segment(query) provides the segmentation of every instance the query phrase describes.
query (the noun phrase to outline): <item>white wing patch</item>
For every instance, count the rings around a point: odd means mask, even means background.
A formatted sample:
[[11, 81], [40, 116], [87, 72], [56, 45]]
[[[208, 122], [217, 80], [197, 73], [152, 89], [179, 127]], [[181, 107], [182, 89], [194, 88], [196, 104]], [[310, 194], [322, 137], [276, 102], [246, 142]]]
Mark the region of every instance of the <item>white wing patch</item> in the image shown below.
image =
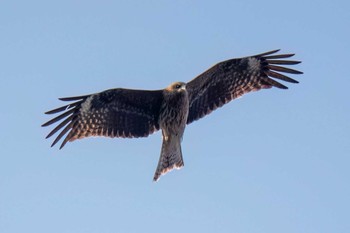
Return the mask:
[[80, 113], [85, 114], [83, 113], [88, 113], [90, 110], [91, 106], [91, 102], [95, 95], [92, 95], [86, 99], [84, 103], [81, 104]]
[[258, 71], [260, 70], [261, 66], [260, 61], [257, 59], [253, 57], [249, 58], [248, 57], [248, 62], [249, 70]]

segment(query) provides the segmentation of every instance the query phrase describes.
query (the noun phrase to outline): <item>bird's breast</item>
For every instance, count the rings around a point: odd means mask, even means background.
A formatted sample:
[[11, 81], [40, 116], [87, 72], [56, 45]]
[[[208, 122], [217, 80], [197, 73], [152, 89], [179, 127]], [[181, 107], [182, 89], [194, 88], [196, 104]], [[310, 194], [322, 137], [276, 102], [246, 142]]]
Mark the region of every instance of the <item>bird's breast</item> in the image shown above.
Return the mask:
[[166, 135], [174, 135], [172, 134], [178, 135], [182, 137], [186, 124], [189, 110], [189, 102], [187, 92], [182, 93], [178, 93], [174, 95], [165, 96], [162, 104], [159, 121], [160, 121], [160, 126]]

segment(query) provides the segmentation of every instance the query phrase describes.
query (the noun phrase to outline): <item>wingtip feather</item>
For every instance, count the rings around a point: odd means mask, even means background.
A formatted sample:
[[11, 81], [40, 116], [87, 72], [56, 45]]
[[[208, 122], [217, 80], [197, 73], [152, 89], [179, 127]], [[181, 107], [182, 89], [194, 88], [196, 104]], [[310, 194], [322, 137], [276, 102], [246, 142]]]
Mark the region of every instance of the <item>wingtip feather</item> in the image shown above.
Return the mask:
[[274, 50], [263, 53], [255, 55], [255, 57], [264, 57], [268, 55], [276, 53], [280, 51], [280, 49], [275, 49], [277, 50]]
[[64, 147], [67, 141], [65, 140], [67, 139], [65, 139], [60, 146], [59, 149], [60, 150]]
[[85, 96], [80, 96], [68, 97], [64, 97], [58, 98], [59, 100], [64, 101], [70, 101], [81, 100], [86, 98], [91, 95], [83, 95]]
[[272, 59], [285, 58], [289, 58], [294, 56], [296, 54], [280, 54], [276, 55], [264, 56], [265, 59]]

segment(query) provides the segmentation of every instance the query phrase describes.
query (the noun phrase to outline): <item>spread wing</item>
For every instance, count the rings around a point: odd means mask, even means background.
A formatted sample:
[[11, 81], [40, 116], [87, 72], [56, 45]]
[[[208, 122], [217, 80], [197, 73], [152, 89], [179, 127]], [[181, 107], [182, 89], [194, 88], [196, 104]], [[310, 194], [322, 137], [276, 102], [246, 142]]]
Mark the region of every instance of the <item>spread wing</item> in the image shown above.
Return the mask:
[[46, 114], [62, 113], [41, 126], [47, 126], [57, 122], [62, 121], [48, 134], [47, 138], [51, 137], [52, 135], [61, 130], [59, 134], [52, 144], [53, 147], [66, 133], [68, 133], [61, 145], [60, 149], [69, 141], [91, 136], [124, 137], [130, 138], [137, 137], [145, 137], [159, 129], [159, 125], [158, 120], [161, 103], [163, 99], [163, 95], [161, 90], [155, 91], [133, 90], [117, 88], [94, 94], [76, 97], [60, 98], [63, 101], [76, 101], [59, 108], [46, 112]]
[[280, 73], [302, 74], [302, 72], [277, 65], [292, 65], [300, 63], [300, 61], [284, 60], [284, 58], [288, 58], [294, 56], [294, 54], [288, 54], [270, 55], [280, 51], [278, 50], [268, 52], [253, 56], [224, 61], [217, 64], [186, 84], [189, 96], [189, 113], [187, 123], [188, 124], [203, 117], [219, 107], [244, 94], [252, 91], [256, 91], [265, 88], [278, 87], [276, 88], [286, 89], [288, 88], [274, 79], [277, 79], [292, 83], [298, 83], [297, 81], [286, 76]]

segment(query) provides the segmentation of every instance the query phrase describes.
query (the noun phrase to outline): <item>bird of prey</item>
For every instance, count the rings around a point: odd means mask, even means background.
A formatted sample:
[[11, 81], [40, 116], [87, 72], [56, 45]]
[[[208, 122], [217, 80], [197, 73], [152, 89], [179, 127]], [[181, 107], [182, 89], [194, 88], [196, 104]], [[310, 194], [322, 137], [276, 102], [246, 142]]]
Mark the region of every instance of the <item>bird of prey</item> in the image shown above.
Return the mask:
[[74, 97], [60, 98], [60, 100], [72, 102], [66, 105], [47, 112], [46, 114], [62, 113], [41, 126], [47, 126], [62, 121], [45, 137], [48, 138], [60, 131], [57, 137], [53, 142], [52, 147], [67, 133], [61, 145], [60, 149], [69, 141], [92, 136], [98, 136], [130, 138], [146, 137], [161, 128], [163, 141], [159, 160], [153, 180], [157, 181], [160, 176], [174, 169], [178, 169], [184, 166], [181, 148], [181, 143], [186, 125], [191, 123], [201, 118], [234, 99], [252, 91], [274, 87], [282, 89], [288, 88], [275, 79], [293, 83], [299, 82], [281, 73], [303, 74], [299, 71], [284, 67], [284, 65], [295, 65], [301, 61], [285, 60], [295, 54], [276, 54], [278, 50], [247, 57], [232, 59], [218, 63], [187, 83], [181, 82], [176, 82], [161, 90], [139, 90], [119, 88], [106, 90], [98, 93]]

